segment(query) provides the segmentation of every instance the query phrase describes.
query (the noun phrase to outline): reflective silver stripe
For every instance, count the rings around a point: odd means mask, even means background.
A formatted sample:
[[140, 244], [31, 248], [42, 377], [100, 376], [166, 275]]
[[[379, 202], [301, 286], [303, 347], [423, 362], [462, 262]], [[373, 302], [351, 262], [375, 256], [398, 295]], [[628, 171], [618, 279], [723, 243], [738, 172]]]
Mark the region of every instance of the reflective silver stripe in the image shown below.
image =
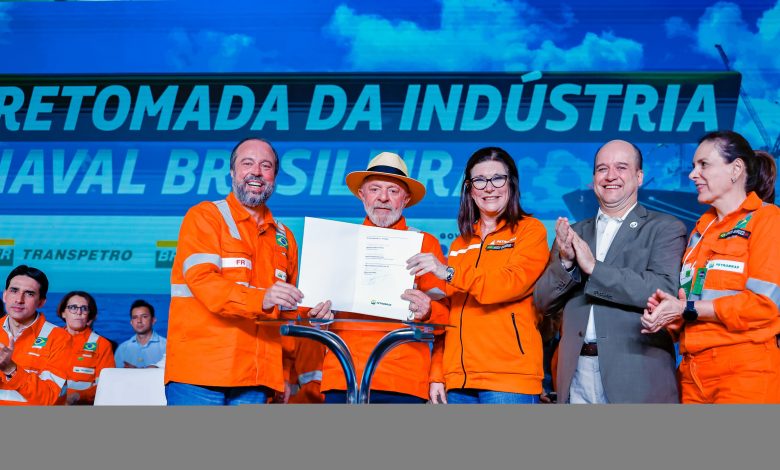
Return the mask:
[[425, 292], [425, 294], [433, 300], [439, 300], [445, 297], [445, 292], [438, 288], [439, 287], [435, 287]]
[[407, 231], [411, 231], [421, 233], [423, 232], [421, 230], [414, 227], [407, 227]]
[[94, 382], [72, 381], [69, 380], [67, 383], [67, 388], [70, 390], [86, 390], [92, 387]]
[[14, 390], [0, 390], [0, 401], [27, 402], [27, 401], [18, 391]]
[[285, 227], [278, 219], [274, 218], [274, 221], [277, 227], [277, 233], [281, 234], [286, 236], [286, 232]]
[[475, 249], [480, 249], [481, 245], [479, 244], [472, 244], [465, 248], [457, 250], [450, 251], [449, 255], [447, 256], [454, 257], [463, 254], [464, 254], [468, 251]]
[[322, 371], [320, 370], [313, 371], [301, 374], [298, 375], [298, 382], [300, 386], [302, 386], [312, 381], [317, 380], [322, 381]]
[[55, 375], [49, 371], [44, 371], [39, 374], [39, 378], [42, 380], [51, 380], [61, 388], [65, 385], [66, 380]]
[[252, 269], [252, 261], [246, 258], [221, 258], [221, 264], [222, 268], [241, 268]]
[[40, 349], [44, 347], [46, 343], [45, 339], [47, 339], [51, 332], [55, 327], [53, 324], [46, 321], [43, 325], [39, 334], [33, 344], [32, 349]]
[[171, 297], [193, 297], [193, 295], [189, 288], [186, 284], [171, 284]]
[[698, 232], [695, 232], [691, 237], [688, 244], [688, 248], [692, 248], [696, 246], [702, 237]]
[[714, 300], [718, 298], [733, 295], [739, 294], [741, 291], [729, 290], [723, 290], [707, 289], [703, 289], [701, 296], [697, 299], [691, 299], [694, 300]]
[[227, 226], [232, 237], [236, 239], [241, 240], [241, 238], [236, 224], [233, 218], [227, 201], [223, 199], [224, 200], [215, 201], [213, 202], [220, 212]]
[[98, 334], [93, 331], [90, 335], [87, 341], [89, 343], [97, 343], [100, 337]]
[[187, 258], [183, 263], [183, 271], [182, 275], [186, 274], [186, 273], [191, 267], [202, 264], [212, 264], [220, 268], [222, 266], [221, 262], [221, 258], [218, 254], [204, 253], [195, 253], [187, 257]]
[[757, 294], [766, 296], [772, 300], [772, 302], [780, 308], [780, 288], [778, 285], [765, 281], [753, 278], [749, 278], [746, 284], [746, 288]]

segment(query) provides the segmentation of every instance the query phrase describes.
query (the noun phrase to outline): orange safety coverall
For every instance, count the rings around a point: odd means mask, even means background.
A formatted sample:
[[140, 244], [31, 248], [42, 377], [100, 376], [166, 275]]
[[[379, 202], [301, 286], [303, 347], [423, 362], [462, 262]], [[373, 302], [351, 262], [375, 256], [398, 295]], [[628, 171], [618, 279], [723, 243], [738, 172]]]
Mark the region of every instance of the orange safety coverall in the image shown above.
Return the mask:
[[[45, 316], [39, 313], [35, 321], [23, 330], [15, 340], [12, 359], [17, 365], [16, 374], [9, 380], [0, 372], [0, 405], [54, 405], [64, 390], [68, 367], [71, 338], [65, 330], [46, 321]], [[3, 330], [0, 334], [0, 343], [8, 347], [10, 331], [8, 324], [9, 317], [0, 318]]]
[[[382, 359], [376, 369], [371, 384], [371, 389], [406, 394], [428, 399], [428, 374], [430, 369], [431, 349], [427, 343], [406, 343], [391, 349]], [[338, 324], [338, 322], [331, 325], [330, 330], [336, 332], [346, 343], [352, 355], [358, 380], [360, 383], [368, 357], [381, 338], [389, 332], [399, 328], [397, 325], [368, 324], [363, 326], [357, 323]], [[448, 315], [446, 307], [437, 300], [444, 296], [444, 282], [430, 273], [415, 278], [415, 287], [432, 297], [430, 323], [445, 323]], [[334, 353], [326, 351], [323, 370], [322, 390], [346, 390], [346, 382], [343, 371]], [[438, 239], [423, 231], [422, 253], [433, 253], [440, 261], [445, 262]], [[369, 319], [374, 317], [352, 313], [338, 312], [337, 319]], [[405, 218], [401, 217], [390, 229], [403, 230], [417, 230], [407, 226]], [[376, 226], [366, 217], [363, 225]]]
[[[100, 372], [106, 368], [115, 368], [115, 362], [112, 347], [110, 342], [87, 327], [85, 330], [71, 336], [70, 367], [67, 374], [67, 396], [79, 395], [75, 404], [84, 405], [93, 405]], [[56, 404], [64, 405], [66, 401], [66, 396], [61, 396]]]
[[475, 235], [468, 242], [459, 236], [452, 244], [447, 263], [456, 270], [446, 289], [450, 303], [449, 324], [455, 326], [446, 331], [444, 341], [437, 340], [434, 346], [434, 357], [431, 373], [431, 382], [444, 382], [447, 390], [466, 388], [539, 395], [542, 391], [543, 369], [543, 352], [541, 336], [537, 328], [540, 318], [533, 306], [532, 297], [534, 285], [546, 267], [549, 254], [546, 230], [543, 224], [535, 218], [525, 217], [513, 229], [501, 220], [496, 229], [481, 241], [478, 222], [474, 227]]
[[280, 314], [294, 318], [295, 312], [280, 312], [277, 305], [270, 314], [262, 311], [265, 290], [279, 280], [296, 285], [298, 272], [298, 249], [292, 232], [274, 218], [268, 208], [264, 206], [260, 224], [256, 222], [231, 192], [224, 201], [203, 202], [190, 209], [182, 222], [171, 277], [171, 291], [165, 380], [205, 386], [265, 386], [282, 393], [293, 358], [284, 358], [279, 324], [257, 322], [264, 319], [278, 319]]
[[775, 338], [780, 331], [780, 244], [776, 241], [780, 230], [780, 207], [762, 202], [752, 191], [739, 208], [719, 221], [714, 209], [710, 209], [700, 218], [692, 235], [683, 259], [683, 273], [690, 269], [695, 274], [699, 268], [707, 267], [701, 294], [692, 293], [688, 300], [711, 300], [717, 317], [722, 323], [702, 321], [685, 323], [680, 338], [680, 351], [683, 357], [679, 370], [683, 403], [777, 403], [780, 390], [780, 353]]
[[324, 397], [321, 392], [322, 370], [322, 366], [326, 347], [322, 344], [312, 340], [304, 338], [294, 338], [295, 340], [293, 376], [290, 378], [292, 382], [298, 385], [298, 389], [296, 393], [291, 396], [288, 403], [293, 404], [315, 404], [324, 402]]

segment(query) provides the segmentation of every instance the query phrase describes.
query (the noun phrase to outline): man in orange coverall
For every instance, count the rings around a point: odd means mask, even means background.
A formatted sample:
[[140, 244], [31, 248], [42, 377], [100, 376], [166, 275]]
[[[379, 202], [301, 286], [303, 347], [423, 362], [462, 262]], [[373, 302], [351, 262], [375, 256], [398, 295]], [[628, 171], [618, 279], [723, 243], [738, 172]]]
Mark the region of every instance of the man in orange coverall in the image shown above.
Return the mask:
[[[277, 393], [288, 397], [291, 355], [283, 354], [283, 346], [278, 324], [259, 321], [279, 318], [282, 313], [293, 313], [303, 294], [295, 287], [298, 273], [298, 249], [292, 232], [272, 216], [266, 202], [273, 192], [279, 165], [277, 153], [267, 141], [250, 137], [238, 143], [231, 152], [230, 169], [233, 190], [224, 200], [200, 203], [189, 210], [182, 223], [171, 278], [171, 297], [165, 374], [166, 396], [169, 405], [232, 405], [265, 403]], [[317, 317], [320, 312], [331, 316], [329, 302], [323, 302], [311, 309], [310, 316]]]
[[[408, 226], [402, 214], [403, 209], [419, 202], [425, 196], [425, 185], [409, 177], [407, 166], [398, 154], [382, 152], [370, 161], [366, 170], [353, 172], [346, 176], [346, 185], [363, 203], [367, 216], [362, 224], [398, 230], [418, 230]], [[431, 354], [429, 345], [422, 343], [407, 343], [390, 350], [378, 365], [372, 381], [370, 399], [371, 403], [426, 403], [428, 395], [428, 378]], [[448, 318], [448, 309], [438, 302], [444, 295], [444, 282], [430, 273], [415, 278], [415, 288], [406, 290], [400, 297], [410, 302], [410, 310], [414, 315], [415, 320], [443, 324]], [[381, 338], [400, 325], [364, 325], [360, 328], [358, 323], [334, 323], [330, 328], [346, 342], [354, 361], [358, 380], [362, 377], [368, 356]], [[325, 396], [325, 403], [346, 403], [346, 383], [343, 372], [334, 354], [326, 351], [322, 372], [321, 388]], [[421, 251], [434, 254], [441, 262], [445, 261], [437, 238], [423, 231], [423, 241]], [[373, 318], [352, 313], [338, 312], [336, 319], [363, 319]]]
[[36, 311], [45, 304], [49, 284], [46, 275], [37, 268], [21, 265], [13, 269], [7, 277], [3, 300], [7, 314], [0, 318], [2, 329], [0, 335], [0, 405], [53, 405], [63, 393], [69, 365], [71, 341], [70, 336], [64, 329], [55, 326], [47, 321], [42, 313]]

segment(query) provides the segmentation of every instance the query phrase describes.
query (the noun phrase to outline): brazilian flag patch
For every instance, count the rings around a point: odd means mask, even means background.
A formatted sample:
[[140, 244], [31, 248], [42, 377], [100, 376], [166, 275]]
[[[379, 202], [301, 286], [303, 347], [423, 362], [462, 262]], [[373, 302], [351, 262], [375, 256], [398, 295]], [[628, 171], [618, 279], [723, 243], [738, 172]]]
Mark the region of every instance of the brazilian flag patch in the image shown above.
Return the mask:
[[86, 342], [83, 348], [84, 351], [96, 351], [97, 347], [97, 343], [93, 342], [88, 342], [87, 344]]
[[284, 235], [277, 233], [276, 236], [276, 241], [278, 245], [284, 248], [288, 248], [288, 241], [286, 237]]
[[40, 348], [46, 345], [48, 338], [42, 337], [37, 337], [34, 342], [33, 346], [39, 348]]

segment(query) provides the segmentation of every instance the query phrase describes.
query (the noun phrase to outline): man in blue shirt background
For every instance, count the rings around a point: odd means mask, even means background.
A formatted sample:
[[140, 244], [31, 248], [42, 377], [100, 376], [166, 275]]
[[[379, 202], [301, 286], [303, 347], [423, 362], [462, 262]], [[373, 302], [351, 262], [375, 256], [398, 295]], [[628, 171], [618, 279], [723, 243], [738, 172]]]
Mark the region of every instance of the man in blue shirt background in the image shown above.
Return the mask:
[[136, 334], [128, 340], [120, 344], [117, 349], [115, 355], [116, 366], [122, 368], [136, 368], [157, 367], [166, 354], [166, 338], [159, 335], [152, 330], [156, 320], [153, 306], [144, 300], [140, 299], [133, 302], [130, 309], [130, 323]]

